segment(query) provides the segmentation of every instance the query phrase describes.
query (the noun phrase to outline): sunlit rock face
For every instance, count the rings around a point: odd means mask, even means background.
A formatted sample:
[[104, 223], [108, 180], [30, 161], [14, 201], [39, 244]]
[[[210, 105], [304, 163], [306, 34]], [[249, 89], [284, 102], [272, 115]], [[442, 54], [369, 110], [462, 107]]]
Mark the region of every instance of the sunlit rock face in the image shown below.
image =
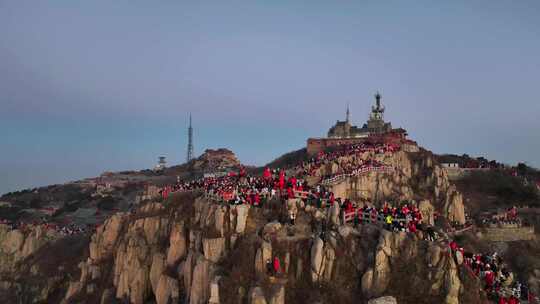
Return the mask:
[[324, 176], [339, 173], [339, 163], [344, 162], [348, 163], [352, 162], [359, 164], [363, 161], [374, 159], [391, 167], [394, 171], [385, 173], [373, 172], [347, 178], [341, 181], [331, 184], [331, 190], [339, 197], [346, 197], [361, 202], [380, 202], [384, 199], [399, 201], [419, 200], [422, 204], [423, 214], [428, 217], [429, 222], [433, 222], [433, 213], [426, 212], [431, 209], [439, 211], [452, 222], [465, 223], [465, 214], [462, 194], [451, 184], [446, 173], [434, 160], [432, 155], [426, 152], [411, 153], [400, 151], [395, 153], [376, 154], [372, 152], [366, 152], [360, 155], [343, 157], [327, 164], [319, 169], [318, 176]]

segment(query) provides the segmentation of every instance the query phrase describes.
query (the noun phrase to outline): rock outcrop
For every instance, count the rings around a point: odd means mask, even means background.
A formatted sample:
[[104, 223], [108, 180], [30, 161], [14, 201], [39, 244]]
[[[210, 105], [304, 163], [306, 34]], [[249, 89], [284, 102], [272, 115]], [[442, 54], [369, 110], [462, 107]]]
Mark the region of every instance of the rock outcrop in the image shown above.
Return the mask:
[[0, 273], [13, 271], [16, 264], [37, 251], [42, 246], [49, 242], [60, 238], [60, 236], [55, 230], [46, 230], [40, 226], [28, 226], [25, 230], [11, 229], [6, 225], [0, 224]]
[[186, 240], [184, 228], [184, 223], [178, 223], [173, 226], [170, 237], [169, 243], [170, 245], [167, 252], [167, 265], [172, 266], [185, 257], [187, 250]]
[[[157, 303], [176, 303], [182, 295], [192, 304], [207, 303], [212, 295], [215, 300], [219, 293], [219, 284], [215, 283], [215, 270], [220, 259], [227, 255], [229, 244], [246, 230], [249, 206], [219, 206], [200, 197], [176, 209], [167, 209], [164, 205], [153, 203], [145, 205], [134, 214], [117, 214], [105, 222], [92, 237], [89, 245], [90, 255], [87, 261], [81, 263], [82, 270], [80, 279], [72, 283], [64, 298], [65, 304], [87, 289], [96, 279], [87, 269], [93, 269], [97, 272], [105, 274], [109, 271], [106, 261], [112, 261], [112, 273], [110, 277], [115, 288], [113, 296], [119, 300], [123, 299], [135, 304], [144, 303], [152, 294]], [[226, 230], [232, 232], [225, 237]]]
[[362, 277], [362, 289], [364, 293], [372, 297], [380, 296], [385, 292], [390, 282], [392, 269], [390, 268], [392, 258], [398, 257], [404, 242], [407, 236], [405, 233], [394, 233], [387, 231], [382, 231], [375, 254], [374, 265], [367, 270]]
[[257, 275], [262, 276], [266, 273], [267, 273], [267, 269], [266, 267], [267, 263], [271, 263], [272, 261], [272, 246], [270, 242], [265, 241], [261, 243], [261, 247], [257, 250], [255, 258], [255, 270]]
[[446, 173], [435, 161], [432, 155], [426, 152], [410, 153], [401, 151], [396, 153], [376, 154], [369, 152], [354, 157], [348, 156], [320, 168], [320, 176], [330, 175], [333, 171], [333, 165], [340, 161], [357, 162], [374, 159], [394, 168], [391, 173], [384, 173], [372, 172], [358, 176], [347, 178], [331, 185], [332, 191], [339, 197], [346, 197], [358, 201], [380, 202], [382, 198], [392, 198], [397, 201], [414, 200], [422, 193], [425, 211], [430, 210], [429, 205], [438, 210], [451, 221], [457, 222], [461, 224], [465, 224], [465, 214], [462, 196], [450, 182]]
[[422, 215], [423, 222], [429, 225], [433, 225], [435, 224], [434, 213], [435, 210], [433, 206], [429, 200], [423, 200], [419, 203], [418, 207]]
[[209, 172], [222, 170], [239, 167], [240, 163], [235, 154], [231, 151], [227, 149], [222, 148], [215, 150], [211, 149], [207, 149], [201, 156], [194, 161], [193, 165], [193, 169], [200, 171], [207, 171]]
[[[431, 290], [430, 295], [437, 297], [444, 296], [445, 303], [459, 303], [459, 294], [461, 286], [461, 282], [459, 276], [459, 272], [453, 258], [447, 253], [448, 247], [442, 247], [436, 243], [430, 243], [426, 249], [422, 248], [420, 240], [413, 236], [407, 235], [404, 233], [394, 233], [387, 231], [382, 231], [378, 243], [374, 258], [373, 266], [369, 266], [365, 273], [363, 274], [361, 284], [362, 292], [370, 298], [382, 296], [385, 293], [390, 291], [388, 286], [400, 283], [395, 281], [402, 279], [393, 275], [399, 267], [406, 267], [407, 264], [413, 263], [417, 265], [416, 267], [425, 268], [428, 273], [427, 281], [431, 282]], [[415, 278], [413, 273], [407, 278], [411, 283], [426, 280], [426, 278]]]
[[460, 224], [465, 224], [465, 214], [463, 201], [463, 197], [461, 193], [457, 191], [455, 186], [451, 186], [447, 192], [444, 205], [444, 213], [448, 220], [452, 222], [457, 222]]
[[334, 268], [334, 262], [336, 258], [335, 250], [336, 242], [331, 236], [329, 241], [325, 242], [320, 238], [316, 238], [313, 243], [311, 250], [311, 277], [313, 282], [327, 281], [326, 282], [331, 280]]
[[97, 230], [97, 231], [92, 237], [89, 249], [90, 249], [90, 259], [96, 261], [100, 261], [103, 257], [107, 257], [111, 254], [115, 244], [119, 236], [121, 228], [126, 217], [123, 213], [119, 213], [114, 215], [101, 226]]
[[179, 297], [180, 296], [179, 289], [179, 284], [178, 280], [169, 276], [165, 275], [161, 275], [159, 279], [155, 293], [156, 303], [159, 304], [178, 303]]

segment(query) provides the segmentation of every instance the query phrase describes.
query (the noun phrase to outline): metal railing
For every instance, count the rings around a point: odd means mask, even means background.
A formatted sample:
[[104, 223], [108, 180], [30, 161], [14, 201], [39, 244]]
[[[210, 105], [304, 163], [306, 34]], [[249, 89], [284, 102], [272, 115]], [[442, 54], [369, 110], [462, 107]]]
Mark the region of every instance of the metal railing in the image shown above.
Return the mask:
[[[385, 222], [385, 215], [383, 214], [378, 213], [375, 215], [370, 212], [371, 213], [367, 213], [361, 212], [361, 216], [357, 209], [353, 211], [347, 212], [343, 212], [342, 219], [343, 223], [346, 224], [349, 222], [353, 221], [358, 214], [358, 218], [360, 222], [365, 223], [379, 223], [384, 224]], [[409, 220], [405, 218], [394, 218], [393, 217], [392, 222], [403, 222], [408, 225]]]
[[324, 180], [322, 182], [323, 185], [327, 185], [332, 184], [345, 179], [348, 177], [356, 176], [372, 172], [390, 173], [394, 171], [394, 168], [390, 166], [384, 166], [378, 167], [372, 166], [368, 166], [353, 170], [351, 173], [341, 174], [335, 176]]

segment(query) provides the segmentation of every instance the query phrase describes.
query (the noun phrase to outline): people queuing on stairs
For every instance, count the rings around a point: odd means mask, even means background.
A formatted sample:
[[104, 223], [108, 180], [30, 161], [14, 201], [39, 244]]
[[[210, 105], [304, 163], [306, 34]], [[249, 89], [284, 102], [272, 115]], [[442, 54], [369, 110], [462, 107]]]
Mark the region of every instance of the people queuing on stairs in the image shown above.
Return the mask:
[[[392, 153], [399, 150], [399, 146], [395, 145], [362, 143], [362, 144], [347, 145], [330, 152], [322, 152], [298, 165], [287, 169], [275, 169], [265, 168], [261, 177], [249, 176], [242, 166], [238, 173], [232, 172], [225, 176], [204, 178], [188, 182], [178, 182], [177, 184], [164, 186], [160, 191], [162, 198], [167, 199], [171, 193], [199, 189], [221, 196], [224, 200], [237, 204], [250, 203], [260, 204], [253, 195], [268, 198], [278, 194], [287, 198], [295, 198], [295, 192], [307, 191], [311, 197], [327, 199], [329, 194], [320, 184], [310, 188], [306, 183], [305, 178], [314, 174], [314, 172], [326, 164], [334, 162], [339, 163], [339, 170], [333, 175], [326, 175], [320, 179], [335, 177], [340, 174], [349, 174], [356, 170], [367, 167], [382, 167], [386, 165], [374, 159], [361, 160], [358, 156], [366, 152], [379, 153]], [[342, 159], [348, 157], [348, 162]]]
[[[250, 176], [242, 167], [238, 173], [232, 172], [222, 177], [209, 177], [189, 182], [181, 182], [177, 184], [163, 187], [161, 191], [164, 200], [173, 192], [201, 189], [205, 192], [231, 204], [248, 204], [256, 207], [260, 207], [275, 198], [285, 201], [299, 197], [299, 193], [305, 204], [314, 206], [318, 208], [329, 207], [335, 203], [339, 204], [342, 214], [354, 214], [351, 220], [361, 223], [368, 221], [375, 221], [382, 217], [391, 221], [386, 226], [389, 230], [417, 232], [422, 222], [422, 216], [417, 207], [408, 204], [392, 207], [387, 203], [379, 210], [367, 201], [360, 206], [348, 199], [343, 200], [332, 193], [325, 185], [318, 183], [311, 187], [307, 183], [306, 179], [314, 174], [321, 167], [326, 164], [333, 163], [339, 164], [336, 175], [350, 173], [362, 166], [382, 167], [384, 164], [374, 159], [363, 160], [358, 157], [366, 152], [375, 153], [392, 153], [399, 150], [399, 146], [391, 145], [362, 143], [362, 144], [347, 145], [330, 152], [322, 152], [298, 165], [286, 170], [278, 168], [274, 169], [265, 168], [261, 176]], [[297, 214], [289, 209], [288, 217], [291, 224], [295, 222]], [[332, 178], [332, 175], [325, 175], [326, 178]], [[325, 178], [320, 176], [321, 181]]]
[[482, 287], [491, 299], [495, 299], [499, 303], [520, 303], [520, 300], [525, 300], [531, 303], [531, 299], [535, 297], [530, 292], [526, 284], [519, 281], [509, 269], [508, 266], [497, 252], [485, 254], [481, 253], [473, 253], [465, 250], [454, 240], [449, 240], [449, 249], [456, 263], [461, 260], [464, 267], [466, 267], [471, 275], [482, 281]]

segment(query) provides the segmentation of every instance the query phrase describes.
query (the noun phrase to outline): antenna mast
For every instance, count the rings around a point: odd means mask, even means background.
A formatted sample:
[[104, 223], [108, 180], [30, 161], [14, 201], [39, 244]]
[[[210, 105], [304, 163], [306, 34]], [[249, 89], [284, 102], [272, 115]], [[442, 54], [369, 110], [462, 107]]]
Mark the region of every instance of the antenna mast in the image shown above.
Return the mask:
[[194, 151], [193, 144], [193, 135], [192, 120], [191, 115], [190, 113], [189, 119], [188, 138], [187, 157], [187, 162], [190, 162], [193, 158], [193, 149]]

